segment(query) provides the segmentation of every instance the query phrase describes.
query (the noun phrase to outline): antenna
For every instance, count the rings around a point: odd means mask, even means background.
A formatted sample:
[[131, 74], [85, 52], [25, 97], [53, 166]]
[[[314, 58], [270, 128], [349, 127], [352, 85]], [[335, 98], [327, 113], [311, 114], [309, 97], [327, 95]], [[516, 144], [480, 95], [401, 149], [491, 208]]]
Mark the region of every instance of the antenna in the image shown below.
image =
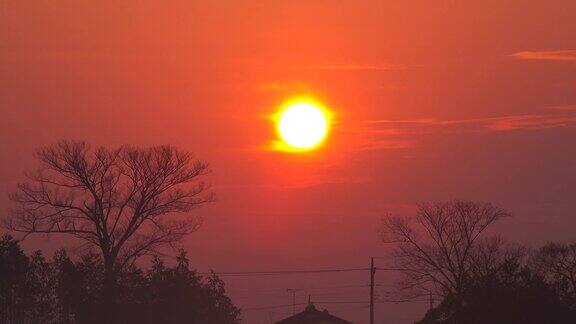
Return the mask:
[[295, 310], [296, 304], [296, 293], [300, 291], [304, 291], [301, 289], [294, 289], [291, 288], [287, 289], [287, 292], [292, 294], [292, 315], [295, 315], [296, 309]]

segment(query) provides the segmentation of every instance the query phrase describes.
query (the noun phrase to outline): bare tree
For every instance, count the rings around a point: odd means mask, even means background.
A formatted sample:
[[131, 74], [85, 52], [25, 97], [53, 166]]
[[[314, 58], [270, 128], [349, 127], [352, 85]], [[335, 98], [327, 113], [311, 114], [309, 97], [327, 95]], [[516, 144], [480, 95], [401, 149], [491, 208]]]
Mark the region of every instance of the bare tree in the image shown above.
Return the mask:
[[414, 296], [431, 292], [441, 297], [451, 296], [456, 299], [463, 294], [473, 272], [489, 272], [501, 263], [495, 261], [496, 256], [500, 257], [499, 248], [502, 243], [500, 239], [486, 239], [481, 236], [490, 225], [501, 218], [509, 216], [508, 212], [490, 204], [457, 200], [453, 201], [419, 205], [414, 217], [410, 218], [395, 217], [389, 216], [384, 218], [381, 230], [382, 241], [395, 244], [392, 259], [395, 267], [401, 269], [404, 279], [400, 288]]
[[27, 235], [39, 233], [69, 234], [83, 241], [84, 245], [100, 249], [105, 267], [104, 286], [112, 295], [118, 271], [141, 256], [155, 251], [162, 246], [173, 245], [200, 226], [201, 218], [186, 214], [197, 207], [213, 200], [213, 194], [210, 189], [200, 178], [208, 172], [208, 165], [195, 159], [188, 153], [169, 146], [161, 146], [146, 148], [127, 146], [111, 149], [102, 147], [92, 148], [84, 142], [62, 141], [52, 146], [39, 149], [36, 155], [42, 165], [38, 170], [27, 175], [28, 181], [18, 185], [17, 189], [11, 196], [14, 206], [13, 213], [4, 221], [7, 229]]

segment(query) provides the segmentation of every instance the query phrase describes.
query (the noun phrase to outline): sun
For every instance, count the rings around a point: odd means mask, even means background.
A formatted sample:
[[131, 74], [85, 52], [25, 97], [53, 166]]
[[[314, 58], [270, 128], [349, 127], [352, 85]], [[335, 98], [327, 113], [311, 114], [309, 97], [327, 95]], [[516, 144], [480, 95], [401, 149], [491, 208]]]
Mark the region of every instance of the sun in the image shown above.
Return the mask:
[[284, 143], [289, 148], [296, 151], [309, 150], [314, 148], [321, 144], [327, 135], [329, 126], [329, 119], [327, 111], [322, 108], [318, 105], [307, 101], [297, 101], [289, 104], [281, 111], [277, 120], [277, 132]]

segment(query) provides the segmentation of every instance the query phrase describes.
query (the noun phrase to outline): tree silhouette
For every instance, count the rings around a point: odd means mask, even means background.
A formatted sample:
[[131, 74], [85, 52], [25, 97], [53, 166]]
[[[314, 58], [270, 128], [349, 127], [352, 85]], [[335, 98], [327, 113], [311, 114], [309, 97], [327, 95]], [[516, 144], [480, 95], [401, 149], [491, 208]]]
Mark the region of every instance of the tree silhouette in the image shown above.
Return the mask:
[[556, 285], [551, 285], [533, 269], [526, 265], [523, 257], [517, 256], [502, 263], [498, 270], [474, 279], [469, 285], [461, 300], [457, 300], [451, 295], [446, 296], [437, 308], [429, 310], [420, 324], [461, 323], [524, 323], [528, 324], [551, 323], [574, 323], [576, 319], [576, 313], [575, 309], [563, 301], [561, 293]]
[[182, 214], [213, 200], [213, 195], [208, 186], [200, 180], [208, 171], [207, 163], [192, 159], [190, 154], [170, 146], [162, 146], [147, 148], [124, 146], [113, 149], [101, 147], [93, 149], [85, 142], [63, 141], [52, 146], [39, 149], [36, 155], [42, 166], [35, 172], [28, 174], [28, 181], [19, 185], [17, 191], [10, 196], [14, 204], [13, 214], [4, 222], [8, 229], [26, 234], [45, 233], [69, 234], [83, 241], [84, 245], [98, 248], [102, 257], [104, 270], [104, 301], [113, 302], [118, 273], [140, 256], [155, 252], [158, 248], [178, 242], [187, 234], [197, 229], [202, 221], [198, 218], [187, 215], [175, 218], [173, 214]]
[[57, 292], [60, 323], [97, 323], [101, 322], [102, 307], [109, 307], [116, 306], [112, 309], [107, 309], [108, 314], [117, 315], [112, 313], [117, 311], [122, 308], [118, 305], [121, 299], [121, 293], [123, 282], [123, 274], [126, 270], [122, 270], [117, 273], [118, 278], [117, 291], [115, 305], [108, 305], [104, 302], [102, 293], [104, 281], [104, 266], [102, 260], [97, 254], [90, 252], [82, 256], [78, 262], [73, 262], [68, 256], [64, 250], [59, 250], [55, 255], [53, 263], [57, 271], [56, 277], [57, 283]]
[[116, 307], [110, 310], [110, 316], [104, 320], [101, 315], [105, 302], [101, 293], [104, 285], [104, 264], [100, 255], [90, 252], [84, 255], [78, 261], [72, 261], [64, 250], [56, 251], [52, 262], [46, 261], [40, 252], [35, 252], [28, 256], [21, 250], [18, 242], [8, 235], [0, 239], [0, 323], [63, 324], [92, 324], [113, 322], [146, 324], [159, 323], [235, 324], [240, 322], [240, 310], [234, 305], [226, 294], [224, 284], [216, 275], [202, 276], [190, 269], [189, 262], [184, 251], [180, 253], [174, 266], [168, 266], [158, 257], [154, 258], [151, 269], [145, 270], [132, 264], [118, 272]]
[[502, 241], [498, 239], [486, 239], [481, 236], [489, 226], [499, 219], [509, 216], [508, 212], [490, 204], [459, 200], [427, 204], [420, 204], [413, 218], [384, 217], [381, 231], [382, 241], [396, 245], [392, 257], [396, 267], [401, 269], [404, 279], [401, 290], [415, 296], [421, 294], [427, 296], [431, 292], [443, 298], [450, 296], [456, 301], [462, 300], [467, 288], [474, 276], [480, 273], [490, 273], [502, 263], [497, 258], [507, 258], [506, 254], [500, 253]]
[[139, 323], [185, 323], [200, 324], [239, 323], [240, 310], [233, 305], [224, 288], [224, 283], [214, 274], [204, 277], [198, 275], [189, 269], [189, 263], [185, 253], [181, 251], [176, 265], [172, 268], [166, 267], [164, 263], [158, 258], [154, 260], [152, 268], [147, 274], [147, 283], [145, 290], [149, 298], [145, 303], [147, 312], [140, 312], [147, 315], [140, 319]]
[[39, 251], [34, 252], [31, 257], [26, 256], [15, 239], [7, 235], [0, 240], [0, 323], [54, 323], [56, 319], [55, 305], [56, 301], [54, 292], [55, 284], [53, 268], [44, 258]]
[[576, 242], [567, 243], [560, 243], [550, 242], [536, 251], [530, 261], [535, 270], [551, 284], [555, 285], [562, 293], [565, 300], [570, 303], [576, 308]]
[[27, 280], [26, 275], [29, 260], [20, 248], [17, 242], [11, 236], [4, 236], [0, 242], [0, 322], [4, 323], [15, 322], [20, 315], [16, 313], [16, 310], [24, 309], [28, 308], [29, 299], [26, 295], [26, 284]]

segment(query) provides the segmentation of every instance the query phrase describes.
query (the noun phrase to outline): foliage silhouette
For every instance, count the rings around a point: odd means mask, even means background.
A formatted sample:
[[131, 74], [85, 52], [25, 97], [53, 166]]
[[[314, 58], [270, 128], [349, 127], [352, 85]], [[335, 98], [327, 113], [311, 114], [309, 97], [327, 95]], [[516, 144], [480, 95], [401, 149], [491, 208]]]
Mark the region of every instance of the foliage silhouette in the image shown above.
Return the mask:
[[16, 240], [6, 235], [0, 242], [0, 323], [78, 323], [83, 324], [104, 323], [178, 323], [231, 324], [240, 323], [240, 311], [226, 294], [224, 283], [215, 275], [201, 276], [191, 269], [186, 254], [181, 251], [174, 266], [169, 267], [159, 258], [154, 259], [150, 268], [145, 270], [132, 265], [118, 273], [118, 282], [115, 302], [103, 318], [103, 309], [112, 305], [103, 301], [104, 277], [104, 263], [98, 254], [88, 253], [74, 263], [63, 250], [56, 251], [52, 262], [47, 262], [40, 252], [34, 252], [30, 257], [25, 255]]
[[571, 303], [567, 303], [556, 285], [549, 283], [533, 269], [525, 265], [523, 258], [519, 257], [512, 260], [508, 260], [495, 272], [477, 279], [470, 284], [465, 294], [457, 301], [450, 295], [446, 296], [439, 306], [429, 311], [419, 324], [446, 323], [519, 323], [533, 324], [546, 323], [574, 323], [576, 319], [576, 310]]

